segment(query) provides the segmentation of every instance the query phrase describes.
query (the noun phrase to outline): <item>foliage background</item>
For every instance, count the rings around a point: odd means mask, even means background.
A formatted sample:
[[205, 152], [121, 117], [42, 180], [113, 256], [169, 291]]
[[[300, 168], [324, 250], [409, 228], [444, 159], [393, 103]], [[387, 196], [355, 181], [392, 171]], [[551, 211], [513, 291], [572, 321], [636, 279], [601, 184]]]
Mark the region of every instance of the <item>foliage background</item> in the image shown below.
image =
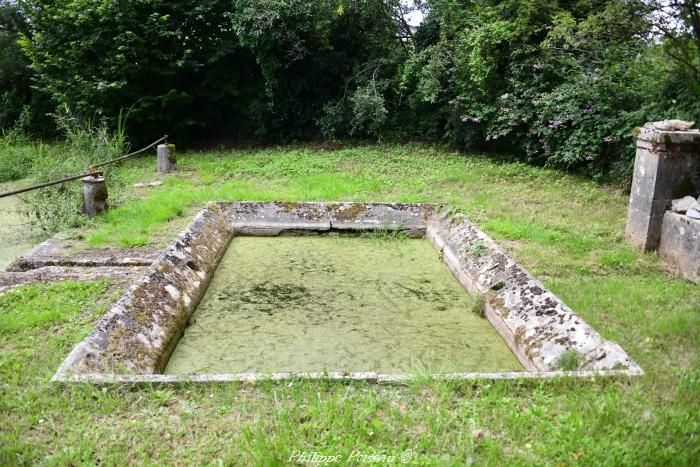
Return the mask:
[[280, 141], [358, 137], [391, 140], [417, 139], [447, 142], [457, 147], [505, 152], [530, 163], [560, 167], [598, 177], [627, 177], [633, 160], [632, 129], [650, 120], [700, 117], [700, 7], [692, 0], [655, 1], [651, 0], [428, 0], [415, 4], [426, 16], [419, 28], [410, 28], [403, 15], [410, 7], [396, 0], [203, 0], [195, 3], [159, 0], [26, 0], [18, 2], [0, 0], [0, 128], [7, 130], [20, 125], [33, 134], [53, 136], [60, 130], [49, 115], [58, 106], [79, 121], [116, 127], [119, 113], [130, 108], [127, 130], [133, 144], [145, 143], [166, 132], [182, 145], [204, 141]]

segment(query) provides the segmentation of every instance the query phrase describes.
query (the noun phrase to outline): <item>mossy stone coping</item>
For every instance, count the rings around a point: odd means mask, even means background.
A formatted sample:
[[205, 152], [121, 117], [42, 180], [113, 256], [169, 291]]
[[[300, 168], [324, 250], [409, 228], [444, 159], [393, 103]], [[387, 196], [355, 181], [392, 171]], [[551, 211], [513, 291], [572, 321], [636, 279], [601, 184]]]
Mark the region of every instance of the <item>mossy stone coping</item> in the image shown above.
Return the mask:
[[[290, 369], [290, 373], [231, 375], [161, 375], [190, 317], [204, 294], [222, 256], [234, 235], [290, 235], [386, 229], [402, 231], [410, 236], [427, 238], [440, 253], [441, 258], [468, 293], [484, 295], [486, 316], [527, 371], [511, 373], [469, 373], [434, 376], [458, 378], [490, 378], [547, 377], [563, 374], [578, 376], [605, 375], [640, 375], [643, 371], [620, 346], [603, 338], [534, 277], [463, 216], [428, 204], [392, 203], [248, 202], [214, 202], [208, 204], [157, 258], [144, 274], [99, 321], [91, 333], [73, 349], [53, 377], [54, 381], [103, 383], [114, 382], [178, 383], [184, 381], [235, 381], [270, 378], [305, 377]], [[407, 375], [378, 375], [372, 372], [349, 374], [331, 372], [306, 376], [385, 382], [402, 382], [411, 377]], [[580, 354], [581, 367], [577, 371], [560, 372], [559, 361], [562, 355], [573, 350]]]

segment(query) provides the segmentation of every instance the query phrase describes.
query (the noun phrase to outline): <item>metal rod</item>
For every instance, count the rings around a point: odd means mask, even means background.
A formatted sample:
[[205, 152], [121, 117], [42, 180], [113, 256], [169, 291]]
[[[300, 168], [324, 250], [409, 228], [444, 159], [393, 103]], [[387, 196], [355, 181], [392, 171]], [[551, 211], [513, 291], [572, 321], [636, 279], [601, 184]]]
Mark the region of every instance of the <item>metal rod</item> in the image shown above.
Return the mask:
[[44, 183], [24, 188], [2, 193], [0, 193], [0, 198], [2, 198], [34, 190], [51, 186], [69, 181], [74, 180], [88, 176], [101, 175], [104, 173], [101, 170], [92, 172], [66, 177], [62, 179]]
[[149, 145], [136, 151], [112, 160], [105, 161], [97, 164], [91, 165], [89, 168], [90, 172], [79, 175], [66, 177], [61, 179], [32, 186], [7, 192], [0, 193], [0, 198], [2, 198], [26, 192], [33, 190], [47, 187], [84, 177], [94, 175], [102, 175], [103, 171], [95, 171], [94, 169], [135, 156], [153, 147], [162, 141], [167, 141], [168, 135], [163, 136]]
[[164, 135], [164, 136], [145, 147], [134, 152], [125, 155], [118, 158], [91, 165], [91, 168], [96, 168], [126, 159], [132, 157], [141, 153], [151, 148], [161, 142], [167, 140], [168, 135]]

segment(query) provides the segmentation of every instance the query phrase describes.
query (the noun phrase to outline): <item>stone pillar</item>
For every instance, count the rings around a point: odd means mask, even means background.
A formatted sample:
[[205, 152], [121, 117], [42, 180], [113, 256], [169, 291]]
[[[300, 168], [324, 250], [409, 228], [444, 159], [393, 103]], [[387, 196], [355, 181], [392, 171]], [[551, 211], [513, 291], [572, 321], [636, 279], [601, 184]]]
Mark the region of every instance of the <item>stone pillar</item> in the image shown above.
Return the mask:
[[160, 173], [168, 173], [177, 170], [177, 163], [175, 153], [175, 145], [171, 144], [161, 144], [157, 146], [157, 171]]
[[697, 196], [700, 191], [700, 130], [693, 129], [694, 123], [675, 120], [649, 123], [638, 130], [636, 145], [636, 156], [625, 235], [629, 243], [645, 251], [657, 249], [659, 245], [664, 215], [665, 211], [670, 208], [672, 200], [687, 195]]
[[91, 217], [104, 212], [107, 210], [107, 201], [108, 195], [104, 176], [87, 176], [82, 178], [83, 184], [83, 214]]

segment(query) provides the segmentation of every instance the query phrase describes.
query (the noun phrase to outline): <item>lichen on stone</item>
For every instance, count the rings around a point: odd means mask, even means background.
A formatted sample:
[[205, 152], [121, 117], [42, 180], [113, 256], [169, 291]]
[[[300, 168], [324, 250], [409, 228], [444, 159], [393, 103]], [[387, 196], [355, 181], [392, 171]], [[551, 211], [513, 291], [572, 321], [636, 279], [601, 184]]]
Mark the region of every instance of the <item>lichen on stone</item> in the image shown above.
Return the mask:
[[367, 211], [367, 207], [363, 204], [359, 203], [353, 203], [348, 206], [342, 206], [338, 208], [335, 212], [336, 217], [341, 220], [352, 220], [357, 218]]

